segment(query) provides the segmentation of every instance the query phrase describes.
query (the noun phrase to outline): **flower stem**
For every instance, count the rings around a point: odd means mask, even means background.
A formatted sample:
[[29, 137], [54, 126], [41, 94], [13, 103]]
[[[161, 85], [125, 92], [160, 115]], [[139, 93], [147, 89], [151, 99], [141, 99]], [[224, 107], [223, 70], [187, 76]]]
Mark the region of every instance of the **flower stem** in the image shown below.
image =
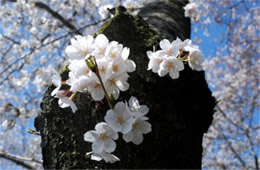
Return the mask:
[[93, 55], [93, 59], [95, 64], [95, 68], [96, 74], [100, 82], [106, 98], [108, 104], [111, 109], [113, 109], [113, 105], [112, 104], [105, 88], [99, 72], [98, 65], [94, 56]]

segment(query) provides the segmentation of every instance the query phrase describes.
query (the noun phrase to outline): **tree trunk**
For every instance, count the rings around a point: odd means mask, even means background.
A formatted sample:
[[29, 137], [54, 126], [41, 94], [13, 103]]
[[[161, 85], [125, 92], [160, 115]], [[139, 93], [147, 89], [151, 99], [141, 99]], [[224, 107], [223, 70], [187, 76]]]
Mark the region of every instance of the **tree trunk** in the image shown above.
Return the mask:
[[[121, 92], [119, 100], [123, 101], [127, 100], [132, 96], [136, 96], [141, 104], [147, 105], [150, 109], [148, 115], [149, 121], [152, 125], [152, 132], [144, 136], [144, 140], [142, 144], [137, 146], [131, 143], [124, 142], [121, 136], [117, 142], [117, 147], [114, 154], [122, 160], [112, 164], [90, 160], [86, 153], [91, 151], [91, 143], [84, 142], [83, 137], [84, 133], [94, 129], [96, 122], [102, 122], [107, 110], [109, 109], [105, 100], [98, 102], [93, 101], [90, 95], [86, 93], [81, 93], [76, 95], [75, 102], [79, 109], [74, 115], [69, 108], [61, 109], [58, 105], [58, 101], [50, 95], [55, 86], [51, 85], [45, 93], [41, 105], [42, 111], [36, 119], [35, 124], [36, 129], [40, 131], [42, 139], [42, 144], [43, 164], [45, 169], [70, 169], [99, 168], [195, 168], [201, 168], [202, 146], [202, 136], [207, 130], [212, 121], [213, 109], [215, 105], [215, 100], [212, 96], [205, 80], [204, 71], [192, 71], [186, 64], [184, 70], [180, 72], [180, 77], [173, 81], [168, 75], [162, 78], [148, 70], [147, 72], [148, 58], [145, 51], [152, 50], [154, 46], [158, 47], [159, 42], [164, 36], [172, 40], [177, 36], [183, 39], [189, 38], [190, 30], [190, 21], [184, 17], [183, 7], [183, 3], [178, 1], [166, 1], [163, 3], [157, 2], [157, 5], [149, 5], [140, 12], [152, 26], [162, 33], [161, 34], [153, 30], [141, 17], [129, 15], [120, 8], [115, 9], [115, 16], [102, 27], [96, 34], [103, 33], [111, 40], [115, 40], [130, 48], [130, 59], [134, 60], [136, 64], [136, 71], [130, 74], [129, 82], [130, 86], [129, 90], [125, 92]], [[64, 81], [67, 77], [68, 70], [65, 69], [62, 74]], [[160, 15], [154, 15], [158, 7]]]

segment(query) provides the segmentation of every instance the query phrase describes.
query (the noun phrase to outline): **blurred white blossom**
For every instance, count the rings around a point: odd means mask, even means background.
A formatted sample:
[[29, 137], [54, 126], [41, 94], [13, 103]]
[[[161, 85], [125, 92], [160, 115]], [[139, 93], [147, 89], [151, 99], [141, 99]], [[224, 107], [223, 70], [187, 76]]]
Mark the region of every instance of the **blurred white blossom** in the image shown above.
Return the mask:
[[2, 124], [2, 128], [5, 130], [9, 130], [13, 129], [16, 123], [15, 120], [9, 119], [7, 119], [3, 121]]

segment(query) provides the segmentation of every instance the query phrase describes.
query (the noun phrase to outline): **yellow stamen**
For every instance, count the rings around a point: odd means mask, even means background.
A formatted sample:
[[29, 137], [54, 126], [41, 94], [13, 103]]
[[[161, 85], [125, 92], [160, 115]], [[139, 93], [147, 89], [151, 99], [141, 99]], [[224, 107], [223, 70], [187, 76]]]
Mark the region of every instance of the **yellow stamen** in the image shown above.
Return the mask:
[[102, 133], [101, 135], [100, 133], [99, 139], [104, 141], [104, 140], [108, 139], [107, 138], [106, 134]]
[[97, 83], [95, 84], [95, 88], [101, 88], [102, 87], [101, 84]]
[[105, 74], [106, 70], [105, 67], [101, 67], [99, 70], [100, 73]]
[[113, 79], [109, 80], [109, 81], [111, 85], [111, 86], [115, 86], [116, 84], [116, 80], [114, 79]]
[[118, 67], [120, 66], [116, 65], [113, 65], [112, 69], [115, 73], [116, 72], [118, 71]]
[[125, 122], [122, 116], [118, 116], [120, 117], [117, 117], [117, 122], [121, 125]]
[[170, 48], [168, 51], [167, 49], [167, 54], [168, 56], [172, 55], [173, 52]]
[[168, 62], [167, 66], [168, 70], [169, 70], [174, 67], [174, 64], [172, 62]]
[[117, 54], [117, 52], [112, 52], [111, 55], [112, 58], [116, 58]]
[[135, 123], [132, 125], [132, 129], [135, 130], [136, 130], [138, 125], [139, 124]]
[[86, 49], [82, 49], [81, 51], [83, 55], [87, 55], [88, 54], [88, 50]]

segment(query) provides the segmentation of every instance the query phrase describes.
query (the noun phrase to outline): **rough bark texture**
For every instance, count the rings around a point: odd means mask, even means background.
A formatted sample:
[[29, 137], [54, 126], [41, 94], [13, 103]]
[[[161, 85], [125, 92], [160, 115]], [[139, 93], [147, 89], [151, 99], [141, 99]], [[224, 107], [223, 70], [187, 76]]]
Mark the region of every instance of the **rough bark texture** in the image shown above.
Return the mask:
[[[106, 101], [98, 102], [92, 101], [90, 94], [76, 94], [75, 102], [79, 109], [74, 115], [69, 108], [61, 109], [58, 105], [57, 100], [50, 95], [55, 86], [51, 85], [46, 91], [41, 104], [42, 111], [36, 119], [35, 124], [36, 129], [40, 131], [42, 139], [42, 148], [44, 168], [66, 169], [101, 168], [151, 168], [201, 168], [202, 146], [202, 136], [207, 130], [212, 121], [213, 109], [215, 105], [215, 100], [212, 96], [205, 80], [204, 72], [192, 71], [185, 63], [185, 70], [181, 71], [179, 79], [173, 80], [168, 76], [162, 78], [150, 71], [147, 71], [148, 58], [145, 51], [152, 50], [153, 46], [158, 46], [158, 42], [163, 38], [160, 34], [152, 30], [146, 22], [140, 17], [134, 17], [117, 9], [115, 17], [103, 26], [98, 32], [104, 34], [111, 40], [115, 40], [130, 48], [131, 53], [129, 58], [135, 61], [137, 68], [135, 72], [130, 74], [130, 88], [127, 92], [122, 92], [119, 100], [127, 100], [132, 96], [136, 96], [139, 100], [141, 104], [147, 105], [150, 109], [148, 113], [149, 121], [152, 125], [152, 132], [144, 136], [144, 140], [142, 144], [138, 146], [131, 143], [125, 143], [121, 136], [117, 142], [116, 152], [112, 153], [116, 155], [122, 160], [113, 164], [102, 162], [91, 161], [85, 154], [91, 150], [91, 144], [84, 141], [83, 136], [86, 131], [94, 129], [96, 123], [101, 122], [108, 108]], [[182, 4], [175, 0], [177, 9], [181, 9], [183, 19], [175, 23], [182, 23], [181, 30], [172, 35], [174, 40], [176, 36], [184, 38], [188, 38], [190, 32], [184, 31], [190, 29], [190, 25], [189, 20], [184, 20], [182, 8]], [[64, 81], [67, 77], [67, 69], [62, 74]]]

